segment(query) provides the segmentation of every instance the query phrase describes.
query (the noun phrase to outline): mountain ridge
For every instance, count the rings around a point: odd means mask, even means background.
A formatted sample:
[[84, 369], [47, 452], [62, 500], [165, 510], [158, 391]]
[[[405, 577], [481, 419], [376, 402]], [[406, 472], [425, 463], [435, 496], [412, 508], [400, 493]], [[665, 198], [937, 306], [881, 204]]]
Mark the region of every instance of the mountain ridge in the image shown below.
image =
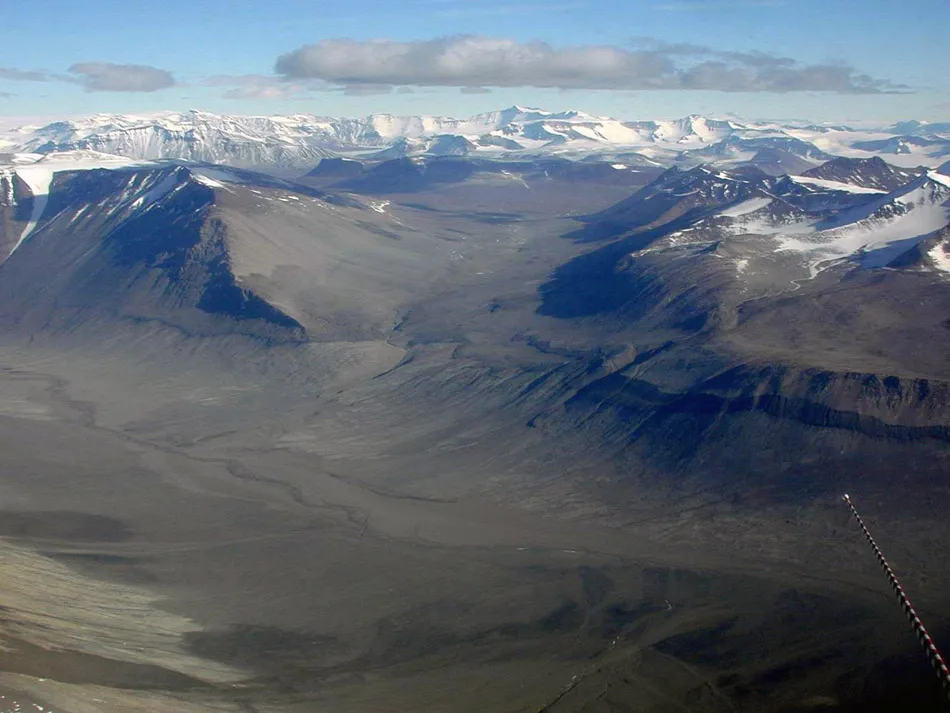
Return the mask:
[[[198, 110], [141, 114], [103, 114], [11, 128], [2, 135], [3, 149], [10, 153], [54, 153], [72, 150], [94, 151], [137, 159], [168, 158], [290, 171], [312, 168], [321, 158], [343, 156], [391, 158], [400, 155], [454, 155], [517, 156], [553, 154], [580, 157], [626, 151], [665, 164], [706, 160], [747, 160], [762, 149], [790, 152], [802, 160], [819, 161], [842, 155], [864, 158], [881, 153], [896, 161], [938, 164], [947, 140], [935, 137], [928, 124], [911, 122], [868, 130], [832, 124], [818, 125], [801, 122], [752, 121], [691, 115], [677, 119], [629, 120], [598, 116], [575, 110], [557, 112], [517, 106], [464, 118], [423, 115], [372, 114], [361, 118], [332, 117], [309, 114], [254, 116], [219, 114]], [[914, 152], [898, 150], [894, 146], [914, 146]], [[915, 126], [927, 137], [907, 133]]]

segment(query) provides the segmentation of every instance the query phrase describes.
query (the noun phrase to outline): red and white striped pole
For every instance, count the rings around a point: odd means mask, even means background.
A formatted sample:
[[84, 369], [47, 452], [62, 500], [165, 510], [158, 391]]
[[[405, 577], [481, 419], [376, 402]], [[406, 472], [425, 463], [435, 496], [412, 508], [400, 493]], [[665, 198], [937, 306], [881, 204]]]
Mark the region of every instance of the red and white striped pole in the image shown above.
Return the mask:
[[950, 670], [919, 617], [895, 575], [852, 502], [849, 495], [845, 494], [842, 499], [846, 503], [865, 536], [897, 596], [901, 605], [911, 624], [928, 658], [943, 686], [945, 691], [950, 695]]

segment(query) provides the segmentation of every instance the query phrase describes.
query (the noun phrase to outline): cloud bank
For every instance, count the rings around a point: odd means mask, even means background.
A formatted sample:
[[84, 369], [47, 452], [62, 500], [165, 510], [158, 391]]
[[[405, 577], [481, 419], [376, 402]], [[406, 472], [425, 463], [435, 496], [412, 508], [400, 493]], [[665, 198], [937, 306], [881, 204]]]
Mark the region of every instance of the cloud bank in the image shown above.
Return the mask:
[[83, 86], [86, 91], [93, 92], [102, 91], [125, 92], [152, 92], [171, 87], [176, 85], [176, 81], [170, 72], [152, 66], [117, 64], [101, 62], [83, 62], [74, 64], [68, 70], [73, 76], [73, 80]]
[[275, 71], [285, 79], [317, 79], [349, 87], [364, 85], [450, 86], [457, 87], [525, 87], [571, 89], [656, 90], [714, 90], [730, 92], [768, 92], [823, 91], [850, 94], [871, 94], [897, 91], [905, 87], [861, 73], [849, 65], [832, 63], [806, 65], [793, 59], [761, 53], [720, 52], [695, 45], [640, 41], [630, 48], [607, 46], [584, 46], [557, 48], [540, 41], [522, 43], [513, 40], [464, 35], [417, 41], [332, 39], [305, 46], [278, 57]]

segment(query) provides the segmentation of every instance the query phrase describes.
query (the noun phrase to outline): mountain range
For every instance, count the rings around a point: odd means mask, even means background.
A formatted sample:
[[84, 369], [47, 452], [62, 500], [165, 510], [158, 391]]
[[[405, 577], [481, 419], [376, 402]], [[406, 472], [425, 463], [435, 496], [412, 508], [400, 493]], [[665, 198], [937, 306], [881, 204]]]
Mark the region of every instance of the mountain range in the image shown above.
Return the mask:
[[12, 126], [0, 134], [0, 149], [9, 153], [48, 153], [77, 150], [89, 150], [137, 159], [168, 158], [288, 171], [310, 168], [323, 157], [346, 156], [380, 160], [409, 156], [467, 155], [499, 158], [556, 155], [578, 158], [594, 155], [638, 165], [667, 165], [714, 160], [776, 162], [787, 158], [795, 169], [804, 169], [836, 155], [863, 158], [881, 153], [903, 166], [936, 165], [950, 157], [950, 134], [945, 125], [916, 122], [857, 129], [839, 125], [817, 125], [804, 122], [744, 121], [691, 115], [681, 119], [628, 121], [594, 116], [578, 111], [554, 112], [515, 106], [462, 119], [430, 116], [396, 116], [381, 113], [358, 119], [302, 115], [259, 117], [220, 115], [199, 111], [145, 115], [104, 114], [40, 125]]

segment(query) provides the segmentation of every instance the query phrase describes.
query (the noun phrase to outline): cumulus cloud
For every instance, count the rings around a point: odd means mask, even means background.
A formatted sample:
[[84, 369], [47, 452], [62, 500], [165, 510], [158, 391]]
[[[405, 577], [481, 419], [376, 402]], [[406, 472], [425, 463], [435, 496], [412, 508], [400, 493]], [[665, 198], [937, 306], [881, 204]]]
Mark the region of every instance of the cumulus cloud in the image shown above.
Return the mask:
[[32, 70], [22, 70], [15, 68], [10, 68], [0, 67], [0, 79], [20, 81], [38, 81], [40, 82], [47, 81], [51, 78], [45, 72]]
[[151, 92], [175, 86], [176, 82], [171, 72], [154, 67], [143, 65], [129, 65], [100, 62], [84, 62], [73, 64], [68, 70], [73, 76], [73, 80], [83, 86], [86, 91]]
[[764, 92], [821, 91], [858, 94], [890, 92], [904, 88], [886, 80], [870, 77], [845, 64], [804, 65], [792, 59], [761, 53], [718, 52], [698, 45], [657, 43], [640, 47], [586, 46], [556, 48], [542, 41], [525, 42], [465, 35], [418, 41], [332, 39], [301, 47], [278, 58], [275, 71], [286, 79], [318, 79], [347, 87], [363, 85], [387, 86], [528, 87], [570, 89], [695, 89]]

